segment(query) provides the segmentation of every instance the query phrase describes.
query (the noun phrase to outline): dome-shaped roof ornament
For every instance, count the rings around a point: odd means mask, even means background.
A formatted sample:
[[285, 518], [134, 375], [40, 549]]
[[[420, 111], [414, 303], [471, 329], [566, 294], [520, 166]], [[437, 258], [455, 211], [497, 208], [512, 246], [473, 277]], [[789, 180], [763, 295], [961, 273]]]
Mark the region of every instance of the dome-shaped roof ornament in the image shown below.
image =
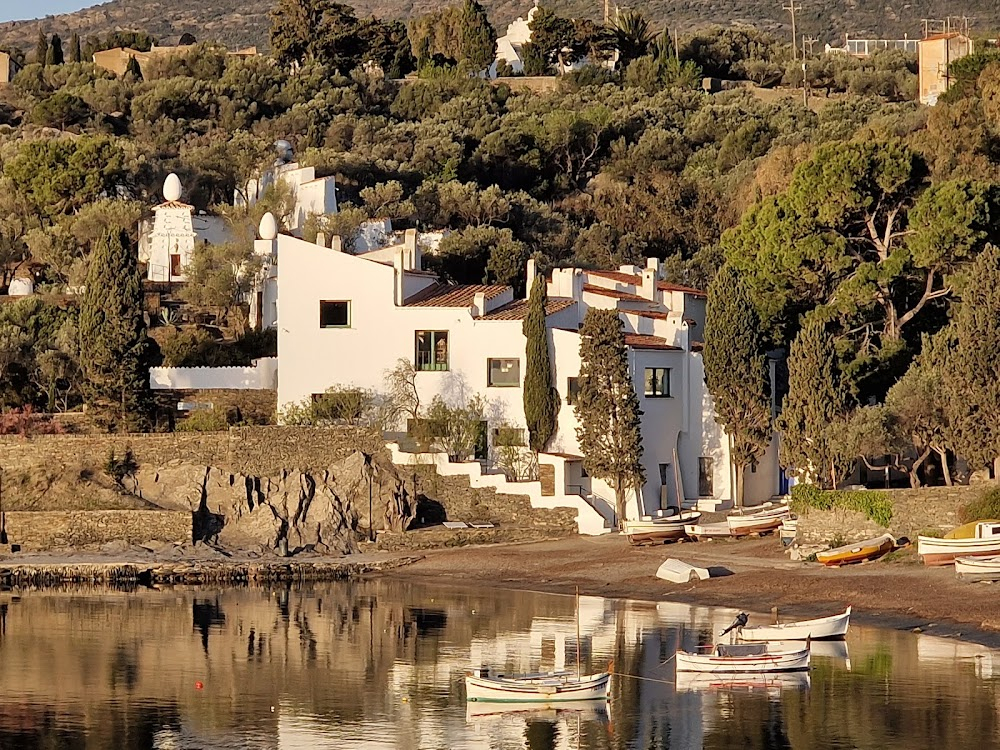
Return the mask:
[[263, 240], [272, 241], [277, 238], [278, 228], [276, 220], [274, 216], [271, 212], [266, 212], [262, 218], [259, 225], [259, 237]]
[[292, 144], [287, 140], [282, 139], [275, 141], [274, 146], [276, 154], [276, 165], [279, 165], [291, 163], [294, 159], [294, 150]]
[[174, 201], [179, 201], [182, 194], [182, 186], [178, 176], [174, 172], [167, 176], [163, 186], [163, 196], [165, 200], [169, 202]]

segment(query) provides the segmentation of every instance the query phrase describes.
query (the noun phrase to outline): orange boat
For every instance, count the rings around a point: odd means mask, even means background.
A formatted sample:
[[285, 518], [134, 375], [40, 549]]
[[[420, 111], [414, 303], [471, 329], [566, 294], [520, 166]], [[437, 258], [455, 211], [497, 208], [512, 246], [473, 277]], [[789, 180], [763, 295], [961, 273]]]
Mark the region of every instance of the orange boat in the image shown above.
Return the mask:
[[892, 550], [896, 546], [895, 538], [889, 534], [885, 534], [879, 537], [836, 548], [815, 554], [817, 561], [827, 566], [838, 567], [844, 565], [861, 562], [878, 558]]

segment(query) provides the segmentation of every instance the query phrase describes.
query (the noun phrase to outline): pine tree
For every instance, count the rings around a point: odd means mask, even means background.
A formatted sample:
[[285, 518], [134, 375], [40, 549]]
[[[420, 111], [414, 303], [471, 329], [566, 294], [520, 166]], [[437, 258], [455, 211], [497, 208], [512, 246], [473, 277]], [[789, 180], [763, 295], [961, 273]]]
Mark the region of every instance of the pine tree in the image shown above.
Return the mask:
[[954, 321], [948, 330], [951, 346], [942, 352], [940, 370], [945, 401], [956, 452], [963, 456], [973, 468], [986, 467], [1000, 455], [1000, 382], [997, 377], [1000, 366], [1000, 250], [989, 244], [977, 258], [968, 272], [954, 316]]
[[143, 81], [143, 77], [139, 63], [134, 56], [130, 57], [125, 70], [124, 77], [135, 82]]
[[70, 63], [79, 63], [83, 61], [79, 33], [73, 32], [70, 41], [68, 59]]
[[47, 52], [46, 61], [46, 65], [62, 65], [64, 62], [64, 56], [61, 39], [58, 34], [53, 34]]
[[38, 36], [36, 43], [35, 58], [35, 62], [43, 66], [47, 64], [49, 48], [48, 40], [45, 34], [40, 30]]
[[526, 369], [523, 390], [523, 400], [526, 422], [529, 434], [529, 446], [536, 452], [543, 451], [556, 430], [559, 405], [559, 397], [552, 383], [552, 373], [546, 323], [546, 285], [544, 276], [540, 275], [535, 278], [531, 289], [527, 313], [521, 330], [526, 339]]
[[766, 451], [771, 439], [770, 410], [766, 364], [760, 330], [760, 322], [745, 284], [734, 268], [726, 265], [719, 272], [709, 289], [706, 316], [704, 362], [706, 384], [713, 397], [716, 419], [724, 428], [730, 439], [731, 455], [736, 477], [735, 501], [742, 506], [744, 497], [744, 477], [746, 466], [755, 463]]
[[476, 0], [465, 0], [462, 11], [460, 33], [460, 44], [462, 57], [470, 62], [473, 71], [478, 72], [488, 68], [495, 59], [497, 35], [495, 30], [490, 23], [484, 7]]
[[845, 416], [847, 409], [846, 398], [842, 384], [833, 341], [820, 314], [813, 313], [806, 316], [801, 330], [792, 344], [788, 364], [788, 390], [777, 425], [781, 432], [780, 459], [784, 468], [797, 470], [806, 478], [835, 488], [838, 480], [838, 459], [830, 428]]
[[615, 310], [600, 310], [592, 308], [587, 312], [580, 330], [580, 348], [581, 366], [578, 395], [574, 406], [578, 422], [577, 437], [584, 456], [584, 467], [591, 476], [609, 482], [614, 489], [618, 524], [625, 520], [627, 493], [631, 488], [638, 496], [645, 478], [642, 463], [641, 412], [629, 369], [622, 322]]
[[142, 314], [142, 283], [135, 252], [130, 246], [127, 233], [109, 232], [97, 242], [91, 256], [85, 292], [83, 297], [79, 322], [80, 348], [80, 363], [84, 374], [86, 403], [98, 423], [109, 429], [130, 430], [146, 427], [150, 410], [148, 359], [148, 342]]

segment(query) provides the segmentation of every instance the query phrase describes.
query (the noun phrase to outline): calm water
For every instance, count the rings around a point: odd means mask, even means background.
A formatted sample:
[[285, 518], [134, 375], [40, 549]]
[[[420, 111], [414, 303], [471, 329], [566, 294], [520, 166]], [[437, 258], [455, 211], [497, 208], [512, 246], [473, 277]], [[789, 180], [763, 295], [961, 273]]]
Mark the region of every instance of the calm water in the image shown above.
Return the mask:
[[734, 612], [669, 604], [658, 605], [584, 597], [581, 601], [581, 652], [585, 668], [602, 669], [613, 657], [617, 671], [650, 679], [615, 677], [611, 707], [601, 710], [475, 715], [465, 704], [461, 674], [472, 665], [490, 662], [516, 671], [576, 667], [574, 598], [530, 593], [415, 586], [393, 581], [372, 581], [285, 589], [213, 590], [205, 589], [123, 592], [78, 589], [0, 596], [0, 748], [60, 750], [65, 748], [252, 749], [417, 748], [549, 750], [579, 748], [842, 748], [982, 750], [1000, 746], [1000, 652], [931, 636], [853, 627], [846, 644], [829, 645], [817, 655], [809, 678], [789, 678], [767, 686], [675, 685], [672, 664], [661, 665], [679, 645], [693, 648], [730, 621]]

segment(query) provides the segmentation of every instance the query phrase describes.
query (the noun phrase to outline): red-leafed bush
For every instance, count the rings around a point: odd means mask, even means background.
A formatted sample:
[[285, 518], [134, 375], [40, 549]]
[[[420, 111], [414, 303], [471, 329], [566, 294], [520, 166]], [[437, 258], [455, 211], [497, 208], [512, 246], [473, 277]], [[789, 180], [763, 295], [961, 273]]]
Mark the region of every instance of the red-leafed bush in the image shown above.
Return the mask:
[[10, 409], [0, 413], [0, 435], [19, 435], [23, 437], [29, 437], [33, 435], [62, 434], [67, 432], [62, 425], [43, 414], [36, 413], [30, 404], [21, 408]]

